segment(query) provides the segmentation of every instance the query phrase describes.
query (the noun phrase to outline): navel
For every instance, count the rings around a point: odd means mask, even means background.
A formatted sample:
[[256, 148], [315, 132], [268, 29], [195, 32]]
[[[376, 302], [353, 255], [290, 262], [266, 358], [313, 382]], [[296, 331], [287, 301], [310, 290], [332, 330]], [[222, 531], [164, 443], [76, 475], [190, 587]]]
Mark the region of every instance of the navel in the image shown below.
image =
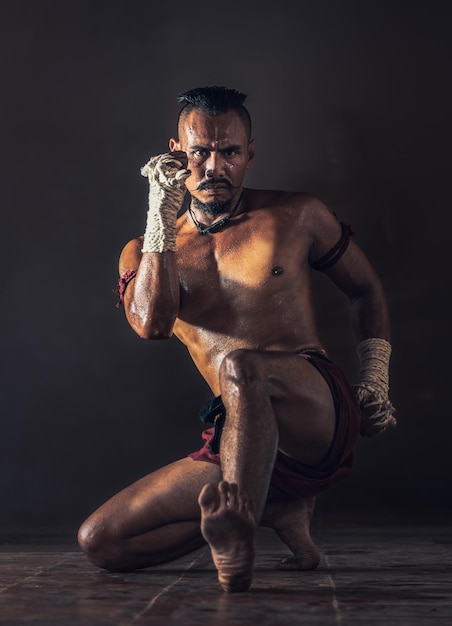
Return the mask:
[[273, 266], [271, 270], [271, 275], [275, 276], [279, 276], [283, 274], [284, 272], [284, 271], [283, 267], [276, 265], [277, 266]]

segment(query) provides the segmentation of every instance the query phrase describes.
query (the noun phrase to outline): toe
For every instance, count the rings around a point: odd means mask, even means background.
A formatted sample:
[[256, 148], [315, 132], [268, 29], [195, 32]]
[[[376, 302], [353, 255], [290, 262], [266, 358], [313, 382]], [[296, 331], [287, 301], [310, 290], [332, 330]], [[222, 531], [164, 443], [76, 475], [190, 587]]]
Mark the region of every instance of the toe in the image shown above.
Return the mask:
[[211, 483], [207, 483], [203, 488], [200, 493], [198, 499], [199, 506], [201, 507], [202, 511], [209, 512], [213, 512], [219, 507], [220, 503], [220, 495], [217, 490], [215, 486]]
[[228, 503], [229, 507], [234, 509], [237, 510], [239, 509], [239, 505], [238, 486], [236, 483], [229, 483], [229, 494]]
[[220, 507], [223, 508], [227, 508], [229, 499], [229, 483], [225, 481], [221, 481], [218, 485], [219, 498], [220, 502]]

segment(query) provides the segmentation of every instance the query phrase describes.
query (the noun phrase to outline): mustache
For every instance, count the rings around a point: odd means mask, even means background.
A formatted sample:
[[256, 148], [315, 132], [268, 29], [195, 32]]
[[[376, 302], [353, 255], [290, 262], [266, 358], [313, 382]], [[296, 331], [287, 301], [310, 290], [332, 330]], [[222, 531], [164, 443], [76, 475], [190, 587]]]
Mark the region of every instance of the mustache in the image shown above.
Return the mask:
[[201, 182], [198, 186], [196, 190], [201, 191], [207, 189], [212, 186], [217, 184], [221, 184], [224, 185], [230, 189], [236, 188], [232, 184], [227, 178], [223, 177], [218, 177], [216, 178], [212, 178], [206, 181]]

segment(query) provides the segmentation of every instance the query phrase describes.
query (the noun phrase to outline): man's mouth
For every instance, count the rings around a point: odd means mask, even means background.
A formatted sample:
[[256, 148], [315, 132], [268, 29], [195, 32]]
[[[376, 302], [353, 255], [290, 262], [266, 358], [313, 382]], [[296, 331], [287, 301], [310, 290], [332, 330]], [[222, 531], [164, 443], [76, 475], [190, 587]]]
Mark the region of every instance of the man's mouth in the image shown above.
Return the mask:
[[210, 181], [205, 183], [201, 183], [198, 188], [199, 191], [214, 191], [226, 189], [231, 189], [232, 185], [227, 181]]
[[216, 185], [211, 185], [207, 186], [202, 190], [206, 191], [218, 191], [223, 190], [229, 188], [225, 185], [223, 184], [214, 184]]

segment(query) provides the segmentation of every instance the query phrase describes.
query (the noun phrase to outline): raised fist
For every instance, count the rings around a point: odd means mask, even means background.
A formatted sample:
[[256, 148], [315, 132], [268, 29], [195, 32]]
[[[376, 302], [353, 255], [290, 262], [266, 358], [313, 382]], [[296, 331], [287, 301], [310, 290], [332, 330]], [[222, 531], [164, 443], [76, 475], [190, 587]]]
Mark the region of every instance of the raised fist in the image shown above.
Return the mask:
[[191, 174], [190, 170], [186, 169], [188, 162], [186, 154], [182, 152], [176, 152], [174, 153], [165, 153], [152, 157], [141, 169], [141, 174], [149, 179], [150, 184], [156, 184], [160, 186], [169, 187], [180, 189], [184, 186], [186, 180]]

